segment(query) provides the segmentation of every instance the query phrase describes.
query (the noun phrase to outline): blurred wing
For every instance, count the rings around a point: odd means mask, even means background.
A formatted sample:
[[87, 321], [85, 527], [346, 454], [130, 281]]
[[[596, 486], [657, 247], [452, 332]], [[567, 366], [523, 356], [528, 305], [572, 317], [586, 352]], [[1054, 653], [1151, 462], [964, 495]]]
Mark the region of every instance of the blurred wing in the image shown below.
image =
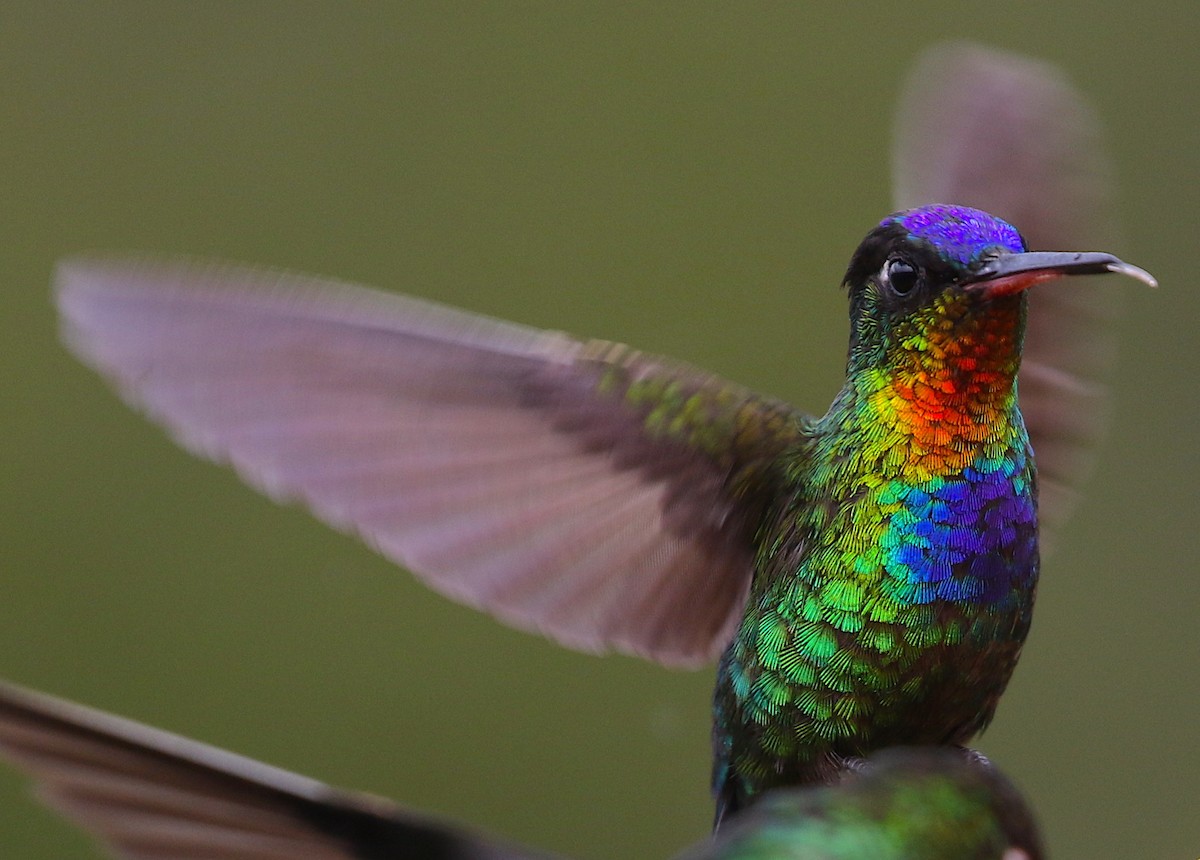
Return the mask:
[[360, 536], [444, 594], [583, 651], [613, 649], [674, 665], [697, 665], [720, 653], [740, 614], [751, 573], [749, 527], [774, 455], [797, 438], [798, 419], [789, 408], [687, 367], [610, 343], [588, 342], [350, 285], [234, 267], [72, 261], [58, 269], [58, 298], [67, 345], [197, 454], [232, 463], [242, 477], [279, 500], [301, 499], [322, 520]]
[[169, 733], [0, 682], [0, 755], [32, 777], [44, 802], [103, 841], [119, 857], [141, 860], [370, 860], [407, 857], [425, 860], [534, 860], [542, 855], [511, 847], [411, 814], [384, 800], [335, 790], [325, 784]]
[[[951, 43], [926, 51], [907, 81], [897, 119], [894, 173], [898, 209], [939, 201], [974, 206], [1007, 219], [1023, 233], [1031, 250], [1091, 250], [1111, 247], [1116, 232], [1110, 199], [1110, 177], [1100, 127], [1090, 108], [1058, 68], [1049, 64], [965, 43]], [[1113, 363], [1119, 284], [1076, 277], [1032, 290], [1024, 356], [1019, 384], [1022, 410], [1037, 459], [1043, 546], [1072, 511], [1079, 487], [1089, 474], [1108, 421], [1107, 375]]]

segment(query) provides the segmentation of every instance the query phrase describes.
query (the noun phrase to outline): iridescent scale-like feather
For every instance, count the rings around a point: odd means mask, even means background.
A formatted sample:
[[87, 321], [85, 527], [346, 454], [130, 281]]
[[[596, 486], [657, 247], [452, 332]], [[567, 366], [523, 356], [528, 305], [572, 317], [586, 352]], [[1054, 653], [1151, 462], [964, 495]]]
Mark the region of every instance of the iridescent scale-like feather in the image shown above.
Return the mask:
[[846, 385], [793, 464], [791, 497], [778, 508], [760, 538], [754, 581], [742, 624], [721, 664], [716, 700], [716, 789], [730, 809], [769, 787], [827, 778], [844, 760], [893, 743], [961, 744], [986, 725], [1013, 668], [1029, 626], [1038, 567], [1034, 469], [1014, 390], [1024, 310], [1022, 296], [985, 302], [948, 281], [914, 309], [889, 313], [867, 277], [899, 248], [925, 254], [933, 265], [966, 272], [987, 252], [1023, 252], [1021, 238], [1009, 225], [974, 210], [938, 205], [891, 217], [864, 244], [850, 271], [855, 332]]

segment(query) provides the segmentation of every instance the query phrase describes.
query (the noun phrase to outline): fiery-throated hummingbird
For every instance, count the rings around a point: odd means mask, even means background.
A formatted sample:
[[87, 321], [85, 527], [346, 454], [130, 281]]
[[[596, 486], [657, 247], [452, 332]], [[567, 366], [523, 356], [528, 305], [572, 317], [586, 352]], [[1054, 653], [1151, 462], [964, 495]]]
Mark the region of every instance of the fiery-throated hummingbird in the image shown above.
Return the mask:
[[[237, 860], [553, 860], [552, 856], [430, 818], [376, 797], [340, 791], [323, 783], [144, 725], [0, 682], [0, 754], [35, 779], [42, 799], [110, 847], [117, 856], [139, 860], [210, 858]], [[993, 767], [980, 765], [944, 748], [898, 748], [876, 753], [835, 786], [774, 790], [715, 837], [684, 851], [680, 860], [775, 860], [786, 857], [832, 860], [1038, 860], [1042, 846], [1032, 816], [1017, 790]]]
[[359, 535], [444, 594], [584, 651], [618, 650], [674, 665], [697, 665], [720, 655], [713, 736], [718, 819], [768, 787], [832, 778], [845, 761], [886, 745], [965, 743], [989, 722], [1027, 635], [1039, 567], [1037, 454], [1041, 459], [1044, 515], [1057, 508], [1046, 489], [1070, 488], [1092, 433], [1076, 372], [1093, 363], [1094, 327], [1077, 303], [1033, 308], [1021, 412], [1017, 396], [1029, 287], [1059, 276], [1119, 272], [1153, 283], [1148, 274], [1107, 254], [1029, 251], [1011, 222], [964, 205], [995, 202], [1010, 219], [1029, 214], [1031, 248], [1049, 248], [1094, 214], [1093, 129], [1071, 90], [1043, 66], [956, 48], [922, 66], [927, 80], [904, 101], [898, 175], [904, 209], [870, 230], [846, 270], [851, 332], [845, 384], [821, 419], [679, 362], [614, 344], [527, 328], [420, 301], [319, 279], [230, 266], [147, 262], [68, 261], [57, 272], [65, 342], [194, 452], [231, 463], [246, 480], [278, 498], [303, 500], [321, 519]]

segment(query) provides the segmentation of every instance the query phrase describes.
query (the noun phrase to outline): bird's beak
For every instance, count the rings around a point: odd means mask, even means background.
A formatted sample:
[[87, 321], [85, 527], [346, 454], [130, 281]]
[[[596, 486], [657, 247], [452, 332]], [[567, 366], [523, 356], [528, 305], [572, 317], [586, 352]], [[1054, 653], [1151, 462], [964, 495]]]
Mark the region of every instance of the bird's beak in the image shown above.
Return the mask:
[[964, 284], [968, 289], [980, 291], [989, 299], [1016, 293], [1043, 282], [1063, 276], [1112, 273], [1124, 274], [1139, 280], [1152, 287], [1157, 287], [1157, 282], [1147, 271], [1105, 253], [1045, 252], [1008, 253], [988, 261], [969, 275]]

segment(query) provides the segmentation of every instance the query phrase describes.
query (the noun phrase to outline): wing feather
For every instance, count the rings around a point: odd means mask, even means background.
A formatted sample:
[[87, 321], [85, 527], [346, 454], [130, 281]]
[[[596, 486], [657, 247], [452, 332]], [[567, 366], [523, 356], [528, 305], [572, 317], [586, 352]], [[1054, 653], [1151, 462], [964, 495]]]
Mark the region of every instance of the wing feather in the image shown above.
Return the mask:
[[132, 860], [365, 860], [382, 857], [419, 857], [434, 860], [529, 860], [540, 856], [418, 816], [379, 798], [336, 790], [322, 783], [182, 737], [0, 682], [0, 755], [34, 778], [43, 801], [106, 843], [120, 857]]
[[91, 262], [64, 263], [57, 278], [65, 341], [80, 358], [114, 381], [124, 397], [167, 426], [185, 448], [231, 465], [250, 483], [280, 500], [298, 500], [333, 526], [353, 532], [449, 596], [581, 650], [620, 650], [674, 665], [696, 665], [715, 657], [731, 636], [750, 580], [751, 491], [768, 483], [771, 458], [800, 435], [791, 409], [690, 368], [615, 345], [580, 340], [345, 284], [233, 267]]

